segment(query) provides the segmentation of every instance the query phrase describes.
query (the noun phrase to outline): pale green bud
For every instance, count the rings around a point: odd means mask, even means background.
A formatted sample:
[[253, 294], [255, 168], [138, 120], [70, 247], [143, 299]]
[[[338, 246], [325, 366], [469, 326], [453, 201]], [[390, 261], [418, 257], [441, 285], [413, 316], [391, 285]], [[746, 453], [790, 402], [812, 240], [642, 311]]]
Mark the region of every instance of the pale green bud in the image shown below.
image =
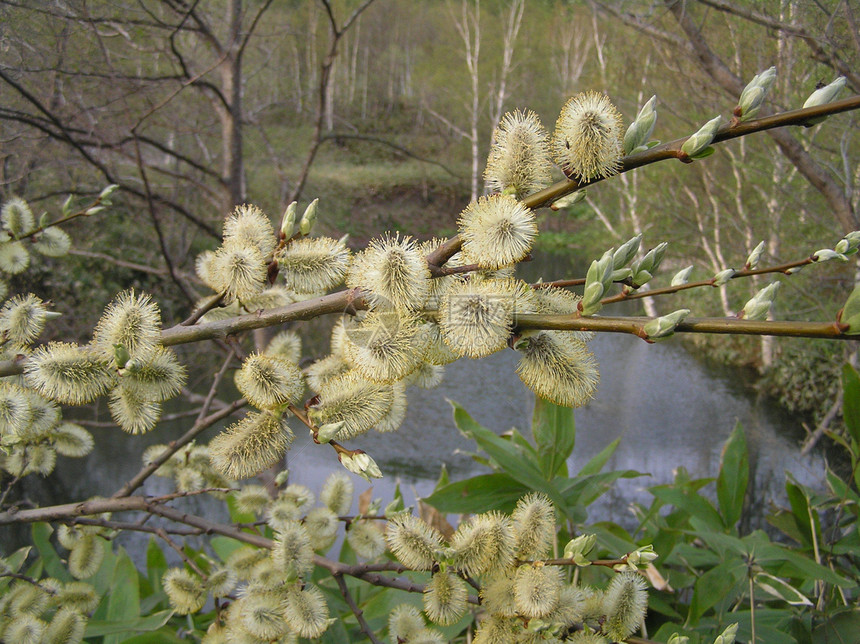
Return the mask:
[[667, 641], [667, 644], [688, 644], [689, 640], [688, 636], [677, 634], [679, 633], [673, 633]]
[[650, 340], [665, 338], [670, 336], [674, 333], [676, 326], [689, 315], [690, 309], [681, 309], [669, 314], [652, 320], [643, 327], [643, 330]]
[[275, 479], [275, 483], [276, 487], [280, 487], [284, 485], [288, 482], [290, 473], [289, 469], [285, 469], [277, 474]]
[[738, 624], [734, 623], [728, 627], [715, 639], [714, 644], [734, 644], [738, 628]]
[[292, 236], [295, 225], [297, 213], [297, 202], [293, 200], [287, 207], [282, 218], [282, 222], [280, 231], [284, 238], [288, 239]]
[[383, 513], [389, 520], [395, 515], [400, 513], [404, 511], [403, 501], [400, 496], [389, 503], [384, 509]]
[[736, 115], [741, 117], [740, 121], [745, 121], [756, 115], [759, 111], [764, 98], [776, 78], [776, 67], [770, 67], [769, 69], [756, 75], [743, 91], [738, 102], [738, 108], [740, 108], [740, 115], [736, 110]]
[[312, 201], [306, 209], [300, 222], [300, 230], [302, 235], [309, 235], [317, 218], [317, 214], [319, 198]]
[[718, 116], [704, 124], [695, 134], [689, 137], [681, 147], [681, 151], [685, 153], [688, 157], [693, 157], [703, 152], [710, 144], [714, 139], [721, 124], [722, 116]]
[[[376, 498], [370, 503], [366, 512], [366, 516], [377, 516], [381, 508], [382, 504], [382, 498]], [[379, 477], [381, 479], [381, 472]]]
[[346, 420], [324, 425], [319, 428], [315, 439], [321, 444], [328, 443], [336, 437], [346, 423]]
[[375, 462], [369, 455], [357, 449], [352, 455], [348, 454], [341, 454], [340, 457], [341, 464], [349, 471], [362, 477], [369, 482], [373, 478], [382, 478], [383, 475]]
[[625, 561], [626, 563], [615, 565], [614, 569], [619, 572], [625, 570], [636, 571], [640, 565], [646, 565], [654, 560], [658, 557], [658, 553], [654, 552], [653, 545], [650, 544], [639, 548], [627, 554]]
[[657, 116], [655, 108], [656, 100], [656, 95], [650, 98], [641, 109], [635, 120], [631, 124], [625, 134], [623, 144], [624, 153], [627, 154], [645, 149], [654, 128]]
[[860, 246], [860, 231], [854, 231], [844, 236], [837, 244], [834, 248], [835, 252], [846, 255], [854, 254]]
[[848, 256], [830, 249], [821, 249], [813, 253], [813, 261], [822, 262], [837, 259], [844, 262], [848, 262]]
[[47, 212], [43, 212], [40, 216], [38, 222], [38, 227], [44, 229], [49, 222], [49, 220], [48, 222], [49, 217]]
[[712, 279], [713, 283], [713, 286], [720, 286], [726, 284], [736, 273], [735, 269], [729, 268], [721, 271], [714, 275]]
[[691, 265], [677, 272], [673, 277], [671, 281], [671, 287], [679, 286], [683, 285], [687, 283], [694, 267], [695, 266]]
[[99, 199], [105, 199], [111, 196], [115, 192], [119, 189], [119, 185], [115, 184], [110, 184], [101, 191], [99, 195]]
[[832, 82], [824, 87], [815, 90], [806, 100], [803, 105], [804, 108], [819, 106], [830, 103], [837, 95], [846, 84], [846, 77], [840, 76]]
[[640, 287], [652, 279], [653, 275], [648, 271], [644, 270], [640, 270], [633, 273], [632, 283], [636, 288]]
[[765, 319], [774, 301], [780, 282], [773, 282], [755, 294], [745, 305], [742, 312], [745, 319], [756, 320]]
[[579, 566], [587, 566], [592, 563], [585, 557], [593, 548], [596, 543], [597, 536], [593, 534], [586, 534], [575, 538], [568, 542], [564, 549], [563, 558], [573, 560]]
[[582, 189], [567, 195], [553, 202], [550, 207], [551, 209], [556, 211], [565, 208], [569, 208], [582, 201], [586, 196], [586, 190]]
[[626, 242], [615, 251], [613, 255], [613, 268], [616, 270], [628, 264], [635, 256], [639, 249], [642, 236], [640, 233]]
[[114, 344], [114, 358], [116, 365], [120, 368], [124, 368], [129, 361], [130, 357], [129, 352], [125, 346], [118, 344]]
[[624, 280], [633, 276], [633, 270], [627, 267], [623, 267], [625, 268], [618, 269], [612, 272], [611, 277], [611, 282], [619, 282]]
[[61, 211], [64, 217], [71, 214], [71, 207], [73, 199], [73, 195], [69, 195], [62, 205]]
[[104, 206], [95, 206], [90, 208], [89, 208], [85, 211], [84, 215], [87, 216], [91, 216], [103, 211], [106, 209]]
[[339, 237], [338, 243], [344, 245], [348, 242], [350, 236], [347, 232], [347, 234], [344, 234], [340, 239]]
[[59, 318], [63, 315], [61, 312], [51, 311], [45, 311], [44, 316], [46, 321], [51, 321]]
[[744, 266], [748, 269], [754, 269], [757, 265], [760, 260], [765, 248], [765, 242], [761, 241], [751, 252], [748, 257]]
[[593, 282], [585, 287], [582, 299], [580, 303], [582, 307], [581, 310], [582, 315], [592, 315], [601, 309], [601, 301], [604, 292], [604, 288], [602, 282]]

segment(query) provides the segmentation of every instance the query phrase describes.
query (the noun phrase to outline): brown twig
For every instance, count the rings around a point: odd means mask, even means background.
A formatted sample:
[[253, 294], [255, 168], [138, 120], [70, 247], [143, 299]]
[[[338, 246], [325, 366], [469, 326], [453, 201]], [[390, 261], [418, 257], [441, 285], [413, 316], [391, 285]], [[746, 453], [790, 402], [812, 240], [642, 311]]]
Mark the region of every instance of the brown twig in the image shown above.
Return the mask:
[[364, 618], [362, 609], [360, 609], [353, 598], [343, 577], [343, 574], [332, 574], [339, 588], [344, 599], [357, 620], [361, 630], [374, 644], [382, 644], [382, 641], [378, 639], [372, 629]]

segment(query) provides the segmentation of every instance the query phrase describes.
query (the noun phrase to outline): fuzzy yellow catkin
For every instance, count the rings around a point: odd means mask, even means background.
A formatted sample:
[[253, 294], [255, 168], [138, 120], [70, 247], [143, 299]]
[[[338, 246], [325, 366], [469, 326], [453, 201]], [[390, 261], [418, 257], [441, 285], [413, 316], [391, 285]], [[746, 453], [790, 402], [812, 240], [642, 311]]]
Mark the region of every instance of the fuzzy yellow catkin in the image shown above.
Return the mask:
[[205, 587], [208, 593], [217, 598], [228, 596], [236, 587], [238, 580], [234, 572], [228, 568], [224, 567], [220, 568], [216, 568], [212, 569], [207, 578]]
[[454, 353], [472, 358], [484, 357], [504, 348], [512, 328], [517, 296], [521, 289], [513, 280], [484, 280], [474, 278], [453, 284], [443, 298], [440, 310], [440, 325], [444, 340]]
[[389, 614], [388, 624], [390, 640], [394, 642], [400, 641], [409, 642], [411, 638], [425, 628], [425, 623], [418, 610], [413, 606], [409, 604], [400, 604], [393, 609]]
[[374, 559], [382, 555], [385, 551], [386, 547], [385, 538], [383, 532], [374, 522], [365, 520], [360, 520], [352, 522], [347, 533], [347, 541], [358, 556], [368, 560]]
[[465, 581], [449, 570], [441, 570], [433, 574], [423, 593], [423, 603], [425, 613], [430, 620], [439, 625], [450, 625], [459, 620], [466, 610], [468, 593]]
[[517, 570], [514, 589], [515, 593], [515, 604], [520, 614], [527, 617], [543, 617], [552, 612], [558, 604], [560, 591], [562, 586], [560, 570], [554, 566], [545, 566], [539, 563], [520, 565]]
[[45, 622], [28, 613], [23, 613], [14, 617], [5, 628], [4, 637], [4, 641], [9, 642], [15, 642], [15, 644], [41, 644], [44, 634], [46, 626]]
[[277, 639], [287, 632], [288, 626], [283, 614], [282, 599], [278, 594], [271, 592], [257, 592], [246, 595], [242, 600], [240, 612], [242, 626], [247, 632], [262, 640], [269, 641]]
[[344, 373], [351, 368], [340, 356], [334, 355], [330, 355], [316, 361], [304, 369], [308, 385], [314, 392], [320, 392], [331, 379]]
[[571, 585], [563, 585], [559, 593], [559, 598], [557, 606], [545, 617], [546, 621], [565, 626], [583, 622], [584, 607], [585, 599], [584, 594], [577, 586]]
[[275, 356], [283, 359], [294, 364], [299, 364], [301, 359], [302, 343], [301, 336], [293, 330], [286, 330], [278, 333], [270, 340], [265, 350], [265, 354]]
[[[546, 286], [534, 289], [536, 308], [534, 312], [547, 314], [570, 315], [575, 313], [582, 298], [578, 295], [563, 288]], [[595, 333], [588, 331], [555, 331], [561, 336], [586, 342], [594, 338]]]
[[329, 508], [322, 506], [310, 510], [305, 517], [304, 521], [304, 525], [308, 532], [315, 551], [322, 552], [326, 551], [335, 540], [339, 522], [337, 517]]
[[648, 600], [645, 581], [639, 574], [631, 572], [622, 572], [613, 577], [603, 596], [603, 612], [606, 617], [602, 630], [613, 640], [621, 640], [626, 638], [638, 629], [645, 615]]
[[240, 245], [255, 247], [264, 258], [270, 255], [274, 249], [276, 242], [274, 230], [267, 215], [256, 206], [249, 204], [237, 205], [231, 214], [225, 219], [223, 227], [223, 241], [228, 242], [235, 242]]
[[552, 151], [556, 162], [564, 172], [582, 181], [611, 176], [618, 172], [623, 154], [622, 140], [623, 136], [622, 128], [623, 124], [621, 115], [606, 96], [594, 91], [588, 91], [572, 97], [561, 110], [551, 142]]
[[401, 311], [414, 311], [422, 307], [430, 291], [430, 272], [421, 249], [411, 237], [387, 234], [381, 238], [371, 240], [366, 249], [356, 256], [346, 279], [347, 285], [352, 288], [361, 288], [371, 308], [395, 308]]
[[290, 520], [282, 523], [279, 527], [272, 549], [272, 559], [279, 570], [283, 572], [287, 579], [304, 576], [313, 567], [313, 550], [310, 533], [302, 524], [295, 520]]
[[0, 312], [0, 332], [8, 340], [20, 344], [28, 344], [34, 341], [41, 333], [45, 326], [47, 318], [47, 310], [41, 299], [31, 293], [26, 295], [16, 295], [5, 302]]
[[251, 412], [243, 419], [224, 430], [210, 442], [210, 452], [212, 463], [216, 470], [228, 478], [234, 480], [242, 480], [256, 475], [282, 458], [293, 439], [293, 434], [286, 421], [281, 415], [264, 412], [259, 413]]
[[542, 559], [550, 553], [556, 535], [555, 531], [556, 527], [555, 510], [549, 499], [541, 493], [532, 493], [519, 499], [511, 517], [514, 529], [516, 557], [522, 560]]
[[256, 246], [246, 245], [234, 240], [225, 242], [223, 246], [216, 250], [213, 257], [207, 264], [207, 276], [212, 280], [216, 290], [225, 294], [225, 301], [230, 302], [234, 300], [244, 301], [253, 297], [263, 291], [266, 282], [267, 268], [265, 257]]
[[402, 379], [414, 371], [423, 357], [429, 340], [425, 326], [419, 319], [411, 315], [403, 315], [393, 311], [370, 311], [360, 324], [347, 329], [344, 340], [344, 359], [366, 379], [382, 384], [390, 384]]
[[516, 641], [516, 634], [521, 631], [518, 621], [513, 618], [491, 616], [480, 622], [473, 644], [509, 644]]
[[503, 617], [515, 617], [517, 613], [515, 602], [514, 576], [515, 572], [508, 570], [503, 570], [488, 578], [481, 588], [482, 605], [490, 614]]
[[442, 537], [440, 533], [420, 519], [412, 515], [402, 514], [389, 521], [386, 534], [386, 540], [391, 551], [398, 560], [412, 570], [429, 570], [433, 567], [437, 554], [442, 544]]
[[407, 406], [406, 385], [402, 382], [395, 382], [391, 387], [393, 397], [391, 405], [389, 409], [376, 424], [375, 429], [379, 432], [383, 433], [396, 431], [404, 421], [406, 416]]
[[29, 398], [25, 389], [17, 385], [9, 383], [0, 383], [0, 434], [6, 436], [17, 435], [25, 430], [30, 418], [30, 409]]
[[137, 293], [132, 289], [118, 294], [105, 310], [94, 331], [92, 345], [102, 358], [113, 361], [117, 344], [125, 349], [131, 359], [148, 359], [160, 341], [161, 319], [159, 307], [147, 293]]
[[21, 581], [12, 584], [11, 588], [6, 597], [6, 610], [4, 611], [13, 616], [27, 613], [35, 615], [41, 614], [46, 609], [49, 599], [49, 594], [40, 586]]
[[351, 370], [339, 376], [330, 379], [320, 391], [319, 403], [309, 408], [308, 413], [309, 419], [318, 427], [343, 421], [344, 425], [336, 437], [337, 440], [347, 440], [367, 431], [375, 425], [389, 410], [393, 402], [394, 393], [390, 386], [368, 381], [355, 371]]
[[91, 613], [97, 606], [99, 601], [99, 597], [94, 587], [88, 583], [76, 581], [63, 584], [52, 598], [53, 603], [59, 606], [66, 606], [82, 613]]
[[334, 471], [327, 477], [320, 494], [320, 500], [325, 505], [333, 512], [338, 515], [347, 515], [351, 509], [354, 491], [354, 484], [351, 479], [346, 473], [338, 471]]
[[278, 263], [281, 276], [288, 288], [298, 293], [323, 293], [341, 284], [344, 280], [351, 263], [350, 251], [342, 242], [326, 237], [304, 238], [291, 241], [275, 254], [275, 259]]
[[136, 435], [145, 433], [154, 428], [161, 415], [161, 404], [142, 397], [135, 391], [130, 390], [122, 385], [110, 391], [108, 407], [115, 422], [126, 432]]
[[492, 512], [475, 516], [471, 520], [462, 522], [451, 539], [451, 547], [456, 565], [471, 576], [478, 576], [490, 571], [503, 569], [514, 562], [514, 538], [513, 529], [509, 518], [497, 512]]
[[406, 385], [415, 386], [424, 389], [432, 389], [438, 386], [444, 378], [445, 370], [443, 366], [432, 364], [428, 362], [421, 362], [418, 366], [405, 380]]
[[76, 579], [86, 579], [93, 576], [98, 570], [104, 558], [104, 541], [95, 535], [91, 534], [84, 534], [74, 545], [68, 557], [68, 565], [69, 571]]
[[42, 231], [37, 235], [33, 244], [33, 249], [44, 256], [53, 258], [65, 256], [71, 248], [72, 241], [68, 234], [60, 228], [52, 227]]
[[66, 606], [62, 606], [56, 612], [45, 630], [44, 641], [53, 644], [78, 644], [83, 640], [83, 636], [86, 628], [86, 620], [81, 613], [70, 607]]
[[29, 411], [29, 418], [25, 427], [17, 432], [18, 436], [22, 439], [29, 442], [37, 442], [48, 438], [51, 431], [59, 422], [61, 415], [60, 407], [55, 403], [30, 390], [25, 390], [28, 401]]
[[24, 378], [26, 383], [47, 398], [63, 404], [80, 405], [90, 402], [107, 391], [115, 383], [116, 375], [109, 362], [100, 357], [93, 349], [60, 342], [52, 342], [35, 349], [26, 362], [24, 368]]
[[538, 232], [534, 212], [509, 195], [491, 195], [470, 203], [460, 215], [458, 223], [463, 242], [461, 251], [468, 262], [476, 264], [482, 268], [495, 270], [517, 263], [526, 257], [530, 251]]
[[190, 572], [182, 568], [171, 568], [165, 572], [162, 578], [162, 583], [171, 605], [177, 614], [184, 615], [199, 611], [203, 607], [207, 595], [204, 587], [200, 579]]
[[268, 491], [263, 485], [245, 485], [233, 493], [234, 499], [237, 509], [243, 512], [260, 515], [272, 499], [269, 495]]
[[304, 392], [305, 385], [303, 374], [296, 364], [277, 356], [255, 353], [246, 358], [240, 370], [236, 373], [235, 380], [237, 387], [250, 403], [260, 409], [269, 409], [296, 403]]
[[505, 114], [494, 133], [494, 142], [490, 150], [484, 175], [488, 188], [493, 192], [513, 191], [516, 197], [521, 199], [526, 195], [541, 189], [551, 182], [551, 166], [547, 131], [543, 127], [537, 114], [530, 110], [516, 110]]
[[0, 222], [5, 230], [9, 231], [14, 237], [32, 231], [35, 227], [35, 218], [29, 205], [25, 200], [19, 197], [11, 197], [5, 202], [0, 210]]
[[125, 389], [144, 399], [155, 402], [162, 402], [176, 396], [180, 391], [186, 380], [186, 369], [178, 360], [174, 352], [158, 345], [149, 355], [146, 360], [134, 365], [134, 368], [125, 368], [122, 378], [122, 384]]
[[13, 275], [21, 274], [29, 266], [30, 260], [30, 256], [23, 244], [17, 241], [0, 243], [0, 271]]
[[539, 396], [559, 405], [571, 407], [580, 407], [592, 398], [599, 382], [599, 373], [596, 359], [582, 342], [567, 339], [553, 331], [543, 331], [518, 341], [517, 348], [522, 355], [517, 367], [517, 372], [522, 382]]
[[299, 635], [306, 638], [313, 638], [321, 636], [328, 626], [328, 607], [323, 594], [316, 586], [308, 585], [301, 589], [294, 585], [287, 590], [284, 605], [284, 614], [290, 628]]

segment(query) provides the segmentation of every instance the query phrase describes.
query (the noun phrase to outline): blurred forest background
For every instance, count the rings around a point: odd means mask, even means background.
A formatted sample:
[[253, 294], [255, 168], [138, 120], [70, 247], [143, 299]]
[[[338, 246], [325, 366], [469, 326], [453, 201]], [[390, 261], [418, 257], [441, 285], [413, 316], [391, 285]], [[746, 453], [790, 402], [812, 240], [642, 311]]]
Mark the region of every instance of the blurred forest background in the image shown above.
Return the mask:
[[[532, 108], [550, 131], [561, 106], [572, 94], [590, 89], [606, 92], [630, 123], [643, 103], [656, 93], [659, 118], [653, 137], [665, 141], [688, 135], [718, 113], [728, 119], [742, 88], [755, 74], [775, 64], [779, 75], [768, 97], [771, 112], [799, 108], [819, 82], [847, 76], [846, 94], [860, 92], [860, 9], [848, 0], [563, 1], [559, 0], [162, 0], [1, 0], [0, 5], [0, 198], [21, 195], [38, 211], [58, 212], [67, 195], [93, 196], [109, 183], [121, 185], [117, 206], [68, 228], [76, 240], [74, 256], [25, 272], [26, 286], [72, 312], [52, 327], [56, 339], [86, 338], [91, 323], [115, 292], [133, 286], [153, 293], [162, 306], [166, 326], [180, 320], [206, 290], [193, 274], [196, 254], [217, 244], [222, 218], [238, 203], [255, 202], [276, 220], [290, 201], [321, 200], [320, 234], [349, 235], [354, 248], [388, 229], [424, 238], [454, 234], [458, 212], [484, 190], [481, 174], [495, 125], [506, 110]], [[834, 116], [826, 127], [761, 134], [722, 145], [713, 157], [686, 167], [662, 163], [596, 185], [575, 208], [541, 214], [538, 252], [565, 253], [587, 261], [638, 233], [644, 233], [643, 250], [669, 240], [665, 273], [695, 264], [694, 279], [704, 279], [727, 267], [741, 268], [749, 251], [762, 239], [768, 244], [762, 265], [800, 259], [857, 228], [860, 172], [857, 113]], [[823, 420], [836, 400], [840, 368], [853, 343], [721, 338], [698, 343], [711, 357], [759, 369], [764, 386], [791, 408]], [[855, 281], [854, 265], [830, 263], [786, 280], [775, 307], [776, 319], [831, 319]], [[731, 315], [765, 282], [751, 282], [664, 304], [691, 307], [697, 315]], [[580, 276], [546, 275], [547, 280]]]

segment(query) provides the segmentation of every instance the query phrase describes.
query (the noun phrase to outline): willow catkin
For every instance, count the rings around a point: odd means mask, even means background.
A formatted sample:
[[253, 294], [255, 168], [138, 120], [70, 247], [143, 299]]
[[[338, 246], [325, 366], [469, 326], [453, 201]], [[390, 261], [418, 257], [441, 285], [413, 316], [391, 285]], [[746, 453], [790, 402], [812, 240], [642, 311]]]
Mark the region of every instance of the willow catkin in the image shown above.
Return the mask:
[[512, 191], [519, 199], [548, 185], [551, 180], [551, 165], [548, 139], [548, 135], [536, 113], [530, 110], [516, 110], [505, 114], [494, 133], [494, 141], [490, 150], [484, 175], [487, 186], [492, 192]]
[[516, 348], [522, 355], [517, 367], [517, 372], [522, 382], [539, 396], [556, 404], [569, 407], [580, 407], [592, 398], [599, 382], [599, 373], [596, 359], [583, 342], [567, 339], [553, 331], [541, 331], [517, 341]]
[[294, 585], [288, 589], [284, 603], [284, 614], [290, 628], [301, 637], [310, 638], [320, 637], [327, 628], [329, 614], [325, 598], [322, 593], [316, 586], [306, 585], [303, 590]]
[[122, 375], [122, 384], [124, 388], [142, 399], [158, 402], [162, 402], [176, 396], [180, 391], [186, 380], [186, 370], [173, 351], [158, 345], [145, 359], [128, 364]]
[[94, 331], [92, 345], [101, 357], [107, 360], [113, 360], [117, 346], [124, 348], [131, 359], [147, 359], [160, 342], [161, 320], [159, 307], [147, 293], [137, 293], [132, 289], [118, 294], [105, 310]]
[[303, 373], [296, 364], [278, 356], [265, 354], [251, 354], [244, 361], [241, 369], [236, 373], [235, 380], [239, 391], [255, 406], [261, 409], [273, 408], [296, 403], [304, 392], [305, 385]]
[[48, 311], [41, 299], [31, 293], [26, 295], [16, 295], [5, 302], [0, 312], [0, 333], [4, 334], [5, 339], [20, 344], [30, 344], [40, 335], [45, 326]]
[[23, 199], [19, 197], [11, 197], [5, 202], [0, 210], [0, 223], [2, 223], [2, 227], [14, 236], [18, 236], [25, 233], [30, 232], [35, 228], [35, 218], [29, 204]]
[[354, 484], [352, 480], [346, 473], [336, 470], [327, 477], [320, 493], [320, 501], [334, 513], [338, 515], [347, 515], [351, 509], [354, 491]]
[[429, 340], [425, 326], [417, 317], [410, 315], [403, 315], [394, 311], [370, 311], [360, 323], [347, 329], [344, 339], [344, 359], [366, 379], [383, 384], [390, 384], [402, 379], [415, 370], [423, 357]]
[[54, 644], [79, 644], [83, 639], [84, 633], [86, 629], [86, 620], [82, 614], [70, 606], [61, 606], [56, 612], [45, 630], [44, 641]]
[[451, 540], [451, 547], [456, 565], [472, 577], [505, 568], [514, 562], [514, 532], [509, 518], [497, 512], [491, 512], [485, 514], [477, 515], [470, 520], [461, 523]]
[[423, 593], [423, 603], [425, 613], [432, 622], [445, 626], [457, 622], [466, 611], [468, 593], [465, 581], [449, 570], [441, 570], [433, 574]]
[[513, 525], [515, 540], [515, 550], [517, 558], [524, 560], [540, 559], [546, 557], [551, 550], [556, 537], [556, 520], [554, 507], [549, 499], [541, 493], [532, 493], [519, 499], [511, 517]]
[[275, 356], [283, 359], [294, 364], [299, 364], [301, 359], [302, 343], [301, 336], [293, 330], [286, 330], [278, 333], [272, 337], [265, 350], [265, 354]]
[[347, 440], [367, 431], [377, 424], [393, 405], [394, 393], [390, 385], [385, 385], [368, 381], [353, 369], [339, 376], [331, 378], [320, 391], [319, 401], [308, 409], [308, 417], [318, 427], [343, 422], [343, 426], [336, 437], [337, 440]]
[[183, 568], [171, 568], [162, 576], [162, 584], [170, 602], [177, 614], [184, 615], [199, 611], [205, 603], [207, 594], [204, 585], [197, 576]]
[[552, 151], [556, 162], [564, 172], [582, 181], [611, 176], [618, 172], [623, 154], [623, 126], [622, 117], [606, 95], [593, 91], [588, 91], [572, 97], [561, 110], [551, 142]]
[[243, 419], [224, 430], [210, 442], [210, 455], [214, 468], [228, 478], [234, 480], [242, 480], [256, 475], [282, 458], [293, 439], [293, 433], [286, 421], [281, 415], [267, 412], [251, 412]]
[[471, 203], [460, 215], [458, 223], [463, 242], [461, 251], [467, 260], [485, 269], [499, 269], [519, 262], [527, 256], [538, 233], [534, 213], [520, 202], [508, 195], [490, 195]]
[[626, 638], [638, 629], [645, 615], [648, 600], [645, 579], [636, 573], [630, 572], [622, 572], [613, 577], [603, 595], [603, 612], [606, 617], [603, 627], [604, 632], [614, 640], [621, 640]]
[[343, 242], [326, 237], [308, 238], [292, 240], [275, 254], [282, 278], [288, 288], [298, 293], [323, 293], [340, 285], [344, 280], [351, 263], [350, 251]]
[[93, 576], [98, 570], [104, 558], [104, 540], [93, 534], [83, 534], [74, 544], [68, 558], [68, 565], [69, 571], [76, 579], [86, 579]]
[[261, 514], [272, 500], [266, 487], [261, 485], [245, 485], [233, 493], [233, 496], [237, 509], [243, 512], [257, 515]]
[[392, 236], [387, 234], [381, 238], [371, 240], [366, 249], [356, 256], [346, 279], [348, 287], [361, 288], [371, 308], [394, 308], [401, 311], [414, 311], [420, 309], [426, 300], [430, 290], [430, 272], [423, 254], [420, 248], [411, 237]]
[[372, 560], [382, 555], [386, 549], [385, 537], [381, 529], [372, 521], [360, 520], [351, 522], [347, 535], [347, 540], [349, 544], [358, 556], [367, 560]]
[[274, 230], [267, 215], [256, 206], [249, 204], [237, 205], [231, 214], [225, 219], [223, 227], [223, 242], [235, 242], [242, 245], [255, 247], [264, 258], [270, 255], [274, 249], [276, 242]]
[[271, 556], [278, 569], [282, 571], [287, 579], [293, 579], [303, 576], [312, 569], [314, 552], [311, 543], [311, 534], [304, 526], [296, 520], [287, 520], [280, 525], [273, 544]]
[[37, 252], [45, 256], [54, 258], [66, 256], [71, 248], [72, 241], [69, 235], [64, 231], [57, 227], [52, 227], [44, 230], [37, 235], [32, 247]]
[[515, 579], [514, 591], [515, 595], [515, 604], [520, 614], [527, 617], [542, 617], [549, 614], [557, 607], [562, 584], [560, 570], [554, 566], [547, 566], [539, 564], [525, 564], [518, 567]]
[[430, 570], [433, 566], [442, 544], [442, 536], [436, 529], [428, 525], [420, 519], [410, 514], [402, 514], [389, 521], [386, 534], [386, 540], [391, 551], [398, 560], [413, 571]]
[[63, 404], [80, 405], [88, 403], [104, 393], [115, 384], [116, 375], [110, 363], [98, 355], [92, 348], [57, 342], [52, 342], [35, 349], [26, 362], [24, 368], [25, 382], [47, 398]]
[[108, 407], [115, 422], [125, 431], [134, 435], [143, 434], [154, 428], [161, 415], [161, 405], [140, 395], [137, 390], [129, 390], [122, 384], [110, 392]]
[[410, 642], [412, 638], [425, 628], [425, 623], [418, 610], [413, 606], [409, 604], [400, 604], [393, 609], [389, 614], [388, 622], [389, 634], [389, 639], [393, 642], [403, 641]]

